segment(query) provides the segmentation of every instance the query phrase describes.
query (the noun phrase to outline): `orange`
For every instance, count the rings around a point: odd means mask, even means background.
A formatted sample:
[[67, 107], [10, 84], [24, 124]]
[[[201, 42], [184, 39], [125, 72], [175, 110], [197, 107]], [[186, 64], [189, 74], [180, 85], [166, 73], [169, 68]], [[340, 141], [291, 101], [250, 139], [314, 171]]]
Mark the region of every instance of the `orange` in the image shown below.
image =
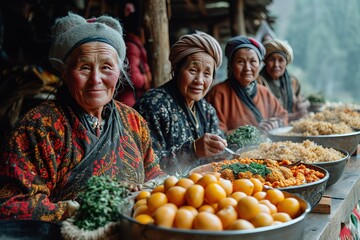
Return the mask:
[[191, 211], [194, 215], [194, 216], [198, 214], [198, 210], [192, 206], [186, 205], [179, 207], [179, 209], [186, 209]]
[[141, 199], [139, 200], [135, 203], [133, 208], [134, 208], [135, 211], [139, 206], [144, 205], [148, 204], [147, 203], [147, 199]]
[[272, 225], [273, 221], [274, 221], [271, 215], [267, 213], [262, 212], [258, 214], [253, 218], [251, 219], [251, 223], [256, 227], [263, 227]]
[[232, 206], [228, 206], [218, 211], [216, 214], [219, 218], [221, 221], [224, 229], [228, 229], [231, 224], [236, 220], [237, 220], [238, 215], [236, 209]]
[[203, 186], [205, 188], [211, 183], [217, 183], [218, 181], [217, 177], [215, 175], [208, 173], [206, 174], [202, 177], [202, 178], [198, 180], [197, 184]]
[[172, 228], [175, 217], [176, 212], [173, 207], [163, 205], [165, 206], [161, 206], [155, 210], [153, 217], [154, 219], [154, 223], [159, 226]]
[[170, 176], [166, 178], [164, 182], [164, 192], [166, 193], [169, 188], [173, 186], [176, 186], [174, 185], [178, 182], [178, 178], [174, 176]]
[[148, 205], [142, 205], [138, 207], [134, 210], [133, 217], [134, 218], [139, 215], [144, 214], [151, 215], [151, 213], [147, 206]]
[[278, 212], [284, 212], [289, 214], [291, 218], [295, 218], [299, 215], [300, 211], [300, 204], [298, 200], [295, 198], [289, 197], [279, 202], [277, 206]]
[[230, 196], [232, 194], [233, 190], [233, 186], [231, 181], [226, 179], [220, 178], [218, 184], [219, 182], [219, 184], [225, 191], [227, 196]]
[[135, 220], [142, 224], [152, 224], [154, 223], [154, 219], [149, 215], [146, 214], [142, 214], [137, 216], [136, 215]]
[[195, 217], [194, 222], [194, 226], [193, 224], [194, 229], [210, 230], [215, 231], [219, 231], [223, 230], [222, 222], [221, 221], [217, 215], [207, 212], [199, 212]]
[[250, 180], [254, 185], [253, 193], [252, 194], [259, 192], [261, 192], [263, 189], [263, 183], [257, 178], [250, 178]]
[[246, 220], [250, 220], [258, 214], [260, 213], [260, 210], [259, 201], [255, 198], [251, 196], [246, 196], [238, 201], [237, 209], [239, 218], [241, 218]]
[[159, 207], [169, 202], [165, 194], [160, 192], [157, 192], [152, 194], [147, 198], [147, 206], [150, 211], [153, 212]]
[[229, 230], [243, 230], [254, 229], [255, 227], [252, 223], [246, 220], [242, 219], [238, 219], [236, 220], [229, 226]]
[[249, 180], [251, 179], [236, 179], [233, 183], [233, 191], [235, 192], [240, 191], [245, 193], [246, 195], [251, 196], [253, 192], [254, 188], [254, 183]]
[[237, 200], [233, 199], [235, 198], [229, 197], [228, 197], [221, 199], [218, 203], [218, 209], [220, 210], [228, 206], [231, 206], [236, 207], [237, 205]]
[[285, 196], [284, 196], [283, 192], [280, 191], [282, 190], [276, 189], [272, 189], [268, 190], [266, 195], [265, 198], [265, 199], [269, 200], [272, 204], [277, 205], [280, 201], [284, 200]]
[[218, 181], [220, 180], [221, 174], [220, 172], [210, 172], [207, 174], [210, 174], [215, 175]]
[[179, 186], [185, 188], [185, 189], [194, 184], [194, 181], [188, 178], [181, 178], [175, 185], [175, 186]]
[[199, 173], [194, 173], [190, 174], [188, 178], [190, 179], [195, 183], [197, 183], [199, 179], [203, 177], [203, 175]]
[[171, 208], [175, 211], [179, 210], [178, 209], [178, 208], [175, 204], [171, 203], [167, 203], [161, 206], [166, 206]]
[[158, 185], [158, 186], [154, 188], [151, 192], [151, 193], [160, 192], [164, 193], [165, 192], [164, 187], [164, 185]]
[[210, 204], [215, 203], [216, 203], [220, 200], [226, 197], [226, 193], [224, 189], [217, 183], [209, 183], [205, 189], [205, 198]]
[[292, 219], [289, 214], [282, 212], [279, 212], [272, 214], [272, 216], [274, 220], [274, 221], [285, 222], [292, 220]]
[[184, 205], [185, 203], [185, 195], [186, 189], [182, 187], [178, 186], [174, 186], [170, 187], [166, 193], [166, 194], [168, 201], [168, 202], [173, 203], [178, 207]]
[[147, 198], [149, 196], [150, 196], [151, 193], [148, 191], [140, 191], [136, 198], [136, 201]]
[[191, 210], [184, 209], [180, 209], [176, 212], [174, 220], [174, 227], [177, 228], [188, 229], [192, 229], [193, 223], [194, 220], [196, 215], [195, 216]]
[[252, 196], [259, 200], [259, 201], [265, 199], [266, 193], [267, 192], [260, 191], [255, 193], [252, 195]]
[[237, 201], [238, 201], [242, 198], [248, 196], [243, 192], [234, 192], [229, 196], [235, 199]]
[[262, 200], [260, 200], [259, 203], [265, 205], [269, 208], [270, 212], [270, 214], [273, 214], [277, 212], [277, 207], [268, 200], [264, 199]]
[[186, 201], [187, 205], [188, 205], [192, 206], [196, 208], [200, 207], [203, 203], [204, 202], [205, 192], [204, 188], [201, 185], [195, 184], [186, 189], [185, 196]]
[[214, 207], [210, 206], [212, 205], [205, 204], [203, 205], [198, 208], [198, 212], [202, 212], [204, 211], [212, 213], [215, 213], [215, 211]]

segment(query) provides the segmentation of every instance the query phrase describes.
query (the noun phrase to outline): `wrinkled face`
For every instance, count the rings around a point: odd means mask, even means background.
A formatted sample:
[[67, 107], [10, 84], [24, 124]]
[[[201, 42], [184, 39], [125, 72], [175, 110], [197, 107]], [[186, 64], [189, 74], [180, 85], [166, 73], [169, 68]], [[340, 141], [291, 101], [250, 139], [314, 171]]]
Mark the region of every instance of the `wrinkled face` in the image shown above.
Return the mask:
[[253, 49], [245, 48], [239, 48], [234, 54], [232, 58], [231, 66], [230, 70], [233, 75], [238, 82], [239, 80], [240, 86], [245, 87], [255, 80], [258, 76], [260, 71], [261, 64], [259, 58], [256, 53]]
[[194, 101], [198, 101], [204, 97], [211, 85], [214, 77], [215, 61], [209, 54], [203, 52], [199, 52], [187, 56], [185, 61], [179, 70], [177, 77], [176, 75], [177, 86], [181, 93], [185, 97], [188, 107], [192, 105]]
[[118, 61], [118, 56], [116, 50], [108, 44], [100, 42], [92, 42], [81, 45], [71, 53], [66, 63], [67, 65], [66, 69], [63, 75], [65, 83], [66, 83], [72, 96], [75, 100], [84, 110], [90, 114], [99, 111], [101, 111], [104, 105], [110, 102], [113, 97], [116, 86], [120, 73]]
[[273, 80], [279, 79], [285, 73], [287, 62], [286, 58], [282, 55], [278, 53], [273, 53], [265, 59], [265, 64], [266, 72], [270, 75]]

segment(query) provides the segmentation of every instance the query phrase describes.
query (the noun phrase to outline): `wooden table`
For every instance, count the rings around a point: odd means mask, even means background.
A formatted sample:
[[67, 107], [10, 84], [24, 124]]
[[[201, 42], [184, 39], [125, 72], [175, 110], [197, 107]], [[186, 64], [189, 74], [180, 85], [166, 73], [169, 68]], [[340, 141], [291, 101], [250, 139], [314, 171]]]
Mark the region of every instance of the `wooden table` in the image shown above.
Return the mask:
[[352, 211], [360, 199], [360, 153], [356, 156], [352, 156], [347, 163], [342, 177], [338, 182], [326, 189], [324, 195], [331, 196], [331, 213], [329, 214], [310, 213], [305, 219], [306, 223], [304, 240], [332, 240], [338, 239], [342, 223], [344, 223], [348, 221]]

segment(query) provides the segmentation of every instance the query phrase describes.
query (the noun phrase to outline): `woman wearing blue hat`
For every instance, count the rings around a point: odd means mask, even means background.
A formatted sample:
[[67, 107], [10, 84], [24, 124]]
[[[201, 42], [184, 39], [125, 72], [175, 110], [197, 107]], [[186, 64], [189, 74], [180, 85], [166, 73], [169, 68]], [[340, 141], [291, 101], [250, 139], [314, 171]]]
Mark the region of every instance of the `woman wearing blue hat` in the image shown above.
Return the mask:
[[238, 36], [230, 39], [226, 45], [225, 50], [225, 54], [228, 60], [228, 79], [212, 88], [206, 98], [215, 108], [220, 121], [220, 126], [226, 133], [236, 129], [241, 126], [248, 125], [252, 125], [258, 127], [263, 130], [267, 131], [271, 129], [288, 123], [288, 116], [287, 112], [281, 105], [274, 95], [269, 92], [266, 87], [257, 84], [256, 80], [260, 71], [265, 53], [265, 49], [261, 43], [251, 38], [243, 36]]

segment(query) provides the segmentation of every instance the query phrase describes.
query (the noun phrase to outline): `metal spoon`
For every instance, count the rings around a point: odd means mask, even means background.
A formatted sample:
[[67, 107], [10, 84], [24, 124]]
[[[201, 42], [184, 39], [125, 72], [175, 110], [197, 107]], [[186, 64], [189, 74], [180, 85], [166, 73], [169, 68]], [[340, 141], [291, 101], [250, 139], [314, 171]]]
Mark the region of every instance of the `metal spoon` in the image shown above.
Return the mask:
[[242, 156], [238, 154], [232, 150], [226, 147], [225, 150], [226, 151], [232, 155], [239, 158]]

